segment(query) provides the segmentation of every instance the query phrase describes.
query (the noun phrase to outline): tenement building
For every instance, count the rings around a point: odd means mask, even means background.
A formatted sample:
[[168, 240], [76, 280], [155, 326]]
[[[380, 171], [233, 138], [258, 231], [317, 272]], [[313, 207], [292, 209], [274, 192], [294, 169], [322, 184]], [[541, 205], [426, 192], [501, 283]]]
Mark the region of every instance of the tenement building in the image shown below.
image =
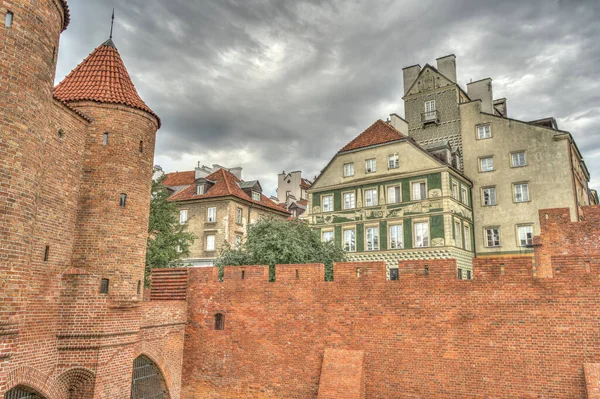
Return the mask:
[[259, 180], [242, 181], [242, 168], [238, 167], [229, 169], [216, 164], [211, 167], [199, 166], [192, 171], [176, 172], [167, 174], [162, 182], [172, 193], [168, 200], [178, 203], [180, 223], [186, 225], [187, 231], [194, 233], [197, 238], [191, 246], [189, 257], [181, 260], [187, 265], [198, 266], [212, 266], [224, 244], [233, 247], [240, 246], [246, 236], [250, 225], [264, 218], [287, 219], [290, 215], [283, 205], [277, 204], [263, 194]]
[[[4, 20], [0, 28], [0, 289], [0, 397], [7, 399], [102, 399], [158, 397], [179, 398], [185, 310], [185, 292], [173, 301], [143, 301], [143, 285], [155, 136], [161, 121], [138, 94], [113, 41], [108, 40], [99, 46], [57, 86], [53, 88], [60, 33], [70, 24], [66, 0], [6, 0], [0, 6], [0, 15]], [[181, 278], [171, 280], [177, 285]]]

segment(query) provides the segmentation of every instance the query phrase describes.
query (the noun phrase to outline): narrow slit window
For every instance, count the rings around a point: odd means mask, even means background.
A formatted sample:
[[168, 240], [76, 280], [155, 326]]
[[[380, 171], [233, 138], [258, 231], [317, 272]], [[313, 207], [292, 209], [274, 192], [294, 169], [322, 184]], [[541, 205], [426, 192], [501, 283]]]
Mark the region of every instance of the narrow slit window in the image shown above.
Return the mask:
[[424, 273], [427, 278], [429, 275], [429, 268], [430, 267], [426, 266], [424, 268]]
[[137, 294], [139, 295], [141, 292], [141, 280], [138, 280], [137, 285]]
[[299, 270], [297, 269], [295, 270], [296, 274], [296, 279], [299, 279], [300, 275], [299, 277]]
[[139, 144], [139, 152], [142, 153], [143, 151], [143, 141], [140, 141]]
[[45, 247], [43, 260], [46, 261], [50, 260], [49, 259], [49, 255], [50, 247], [51, 246], [47, 245]]
[[103, 136], [103, 146], [107, 146], [108, 145], [109, 133], [104, 133]]
[[5, 19], [5, 27], [9, 28], [12, 26], [14, 14], [10, 11], [7, 11]]
[[109, 279], [104, 278], [101, 280], [100, 293], [104, 294], [108, 294], [109, 288]]
[[245, 279], [245, 272], [246, 271], [242, 270], [241, 275], [241, 279]]
[[458, 271], [458, 280], [463, 280], [463, 275], [462, 271], [463, 273], [462, 269], [459, 268]]
[[118, 203], [121, 205], [119, 206], [124, 208], [126, 206], [127, 198], [127, 194], [122, 193], [120, 196], [120, 202]]
[[215, 316], [215, 330], [224, 330], [224, 325], [225, 321], [224, 319], [224, 315], [220, 313], [217, 313]]
[[63, 129], [59, 129], [58, 132], [58, 138], [61, 139], [64, 137], [64, 131]]

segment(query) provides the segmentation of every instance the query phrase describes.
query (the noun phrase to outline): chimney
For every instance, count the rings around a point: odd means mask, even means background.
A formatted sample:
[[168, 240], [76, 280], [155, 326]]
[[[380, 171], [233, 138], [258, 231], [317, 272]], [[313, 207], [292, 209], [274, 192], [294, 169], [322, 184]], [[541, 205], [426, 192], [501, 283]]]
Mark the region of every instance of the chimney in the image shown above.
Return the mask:
[[418, 65], [415, 65], [403, 68], [404, 93], [404, 95], [406, 95], [408, 91], [413, 84], [416, 80], [421, 70], [421, 66], [417, 64]]
[[229, 173], [230, 172], [239, 179], [242, 180], [242, 167], [235, 167], [230, 169], [229, 168]]
[[395, 129], [408, 136], [408, 122], [399, 116], [395, 113], [391, 113], [393, 114], [390, 114], [390, 125], [395, 128]]
[[507, 117], [507, 102], [506, 98], [501, 98], [493, 101], [493, 105], [496, 110], [501, 114], [501, 116]]
[[493, 114], [493, 105], [492, 78], [486, 78], [484, 79], [473, 82], [467, 84], [467, 94], [471, 100], [481, 100], [481, 111], [486, 113]]
[[453, 54], [451, 54], [437, 59], [437, 67], [438, 71], [451, 81], [455, 83], [457, 82], [456, 75], [456, 56]]
[[198, 164], [195, 169], [195, 179], [203, 178], [207, 176], [209, 174], [207, 173], [206, 172], [205, 167], [201, 166], [200, 162], [198, 162]]

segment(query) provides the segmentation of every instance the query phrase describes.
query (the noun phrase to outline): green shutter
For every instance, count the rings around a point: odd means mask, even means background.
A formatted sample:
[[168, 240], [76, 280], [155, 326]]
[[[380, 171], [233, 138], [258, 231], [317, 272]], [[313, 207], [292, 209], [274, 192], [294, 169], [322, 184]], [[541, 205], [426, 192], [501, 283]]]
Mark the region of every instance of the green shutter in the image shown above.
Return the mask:
[[335, 211], [339, 211], [342, 210], [342, 205], [341, 192], [340, 190], [336, 190], [333, 194], [334, 196], [333, 201], [334, 199], [334, 209]]
[[379, 246], [380, 244], [380, 250], [387, 250], [388, 248], [388, 239], [387, 222], [385, 221], [380, 221], [379, 227], [380, 241]]
[[363, 252], [364, 250], [364, 225], [362, 224], [357, 224], [356, 227], [356, 240], [357, 252]]
[[413, 244], [412, 243], [412, 220], [410, 219], [406, 219], [403, 221], [404, 235], [404, 248], [407, 249], [411, 249]]
[[430, 219], [430, 237], [431, 239], [440, 238], [444, 238], [444, 222], [443, 215], [435, 215], [437, 216], [432, 216]]
[[312, 196], [312, 200], [313, 206], [320, 206], [321, 204], [321, 194], [319, 193], [314, 193]]
[[335, 246], [342, 247], [342, 226], [335, 226], [334, 233]]

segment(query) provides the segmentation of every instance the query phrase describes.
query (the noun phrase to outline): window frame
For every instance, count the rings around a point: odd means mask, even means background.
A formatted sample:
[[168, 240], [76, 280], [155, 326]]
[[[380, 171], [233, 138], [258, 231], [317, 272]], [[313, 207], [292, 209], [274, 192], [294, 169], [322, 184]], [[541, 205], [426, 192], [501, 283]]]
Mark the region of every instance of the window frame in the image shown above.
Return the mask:
[[[428, 192], [427, 179], [420, 179], [418, 180], [414, 180], [410, 181], [410, 189], [411, 201], [420, 201], [428, 199]], [[414, 184], [421, 184], [424, 183], [425, 185], [425, 197], [423, 198], [415, 199], [414, 196], [414, 190], [413, 188]]]
[[[433, 100], [426, 100], [424, 103], [424, 112], [427, 113], [434, 112], [438, 109], [436, 107], [436, 103], [435, 99], [431, 99]], [[430, 104], [434, 105], [428, 109], [427, 105]]]
[[240, 225], [244, 224], [243, 223], [243, 209], [239, 207], [236, 207], [236, 223]]
[[252, 200], [256, 202], [261, 202], [262, 197], [260, 193], [256, 191], [252, 191]]
[[205, 193], [205, 184], [198, 184], [196, 188], [196, 195], [204, 195]]
[[[328, 242], [332, 241], [332, 243], [335, 239], [335, 234], [334, 229], [323, 229], [321, 232], [321, 241], [324, 242]], [[325, 240], [325, 234], [331, 234], [331, 238], [329, 240]]]
[[[369, 188], [364, 190], [363, 193], [363, 201], [364, 207], [372, 207], [377, 206], [379, 205], [378, 200], [378, 195], [379, 195], [377, 186], [373, 188]], [[371, 192], [369, 191], [374, 191], [375, 193], [374, 200], [374, 204], [368, 205], [367, 202], [367, 192]]]
[[[399, 167], [399, 155], [398, 153], [388, 154], [388, 170], [394, 169], [398, 169]], [[390, 165], [392, 161], [394, 165], [390, 166]]]
[[[343, 177], [350, 177], [354, 176], [354, 162], [350, 162], [348, 163], [344, 163], [343, 168]], [[347, 174], [346, 167], [349, 166], [351, 167], [351, 174]]]
[[[356, 208], [356, 192], [354, 191], [345, 191], [347, 192], [342, 192], [342, 208], [343, 210], [354, 209]], [[352, 207], [346, 207], [346, 195], [350, 195], [351, 194], [352, 196]]]
[[[521, 248], [526, 248], [529, 246], [527, 245], [531, 246], [535, 243], [533, 242], [534, 234], [533, 223], [530, 223], [526, 224], [520, 224], [516, 225], [516, 232], [517, 246]], [[529, 244], [522, 245], [521, 241], [520, 230], [522, 228], [530, 228], [531, 230], [531, 244]], [[526, 240], [527, 242], [527, 237]]]
[[[487, 207], [496, 206], [498, 203], [498, 199], [497, 190], [496, 186], [487, 186], [481, 188], [481, 205], [485, 207]], [[486, 204], [485, 201], [485, 190], [489, 190], [487, 189], [493, 189], [494, 191], [494, 203], [492, 204]]]
[[471, 240], [471, 228], [469, 224], [470, 223], [465, 222], [463, 223], [464, 241], [464, 249], [468, 251], [472, 251]]
[[[398, 183], [394, 184], [386, 185], [386, 204], [398, 204], [402, 202], [402, 185], [401, 183]], [[390, 196], [389, 196], [391, 188], [395, 189], [398, 188], [398, 197], [395, 202], [390, 202]]]
[[[207, 215], [206, 222], [209, 223], [216, 223], [217, 219], [217, 207], [208, 207], [207, 210]], [[214, 210], [214, 216], [213, 214], [214, 220], [211, 220], [211, 210]]]
[[[520, 150], [522, 151], [516, 151], [510, 152], [510, 164], [511, 168], [519, 168], [523, 167], [528, 166], [527, 159], [527, 155], [525, 150]], [[514, 161], [514, 156], [519, 154], [523, 154], [523, 159], [524, 163], [523, 164], [515, 165], [513, 161]]]
[[[455, 241], [455, 246], [458, 248], [464, 249], [463, 238], [462, 224], [460, 220], [455, 219], [453, 224], [453, 228]], [[457, 229], [457, 225], [458, 227], [458, 232]]]
[[[531, 192], [529, 186], [529, 182], [517, 182], [512, 184], [513, 188], [513, 202], [516, 203], [526, 203], [531, 201]], [[524, 186], [526, 187], [527, 195], [527, 199], [525, 200], [517, 200], [517, 186]], [[521, 190], [521, 195], [523, 195], [523, 193]]]
[[[487, 248], [497, 248], [501, 247], [501, 236], [500, 227], [498, 226], [488, 226], [483, 228], [484, 232], [484, 246]], [[497, 239], [498, 245], [489, 245], [489, 241], [488, 230], [497, 230]], [[493, 236], [492, 239], [494, 238]]]
[[[377, 162], [376, 158], [370, 158], [365, 160], [365, 174], [368, 174], [377, 172]], [[370, 161], [372, 161], [374, 167], [369, 172], [369, 168], [368, 165]]]
[[[181, 225], [186, 225], [189, 219], [189, 213], [188, 209], [180, 209], [179, 216], [179, 224]], [[182, 221], [182, 215], [184, 215], [185, 213], [185, 220]]]
[[[325, 195], [321, 195], [321, 208], [322, 212], [333, 212], [334, 210], [334, 194], [323, 194]], [[325, 210], [324, 204], [325, 204], [324, 198], [331, 198], [331, 206], [329, 210]]]
[[468, 188], [465, 186], [461, 184], [461, 192], [460, 197], [461, 195], [460, 201], [464, 204], [468, 206], [469, 206], [469, 197]]
[[[364, 234], [365, 245], [364, 247], [366, 252], [371, 252], [378, 251], [380, 248], [380, 235], [379, 226], [378, 224], [376, 225], [368, 225], [363, 228], [365, 229]], [[369, 230], [372, 230], [377, 233], [372, 237], [376, 238], [377, 242], [376, 248], [371, 249], [367, 249], [369, 248], [369, 241], [368, 234]]]
[[[476, 139], [479, 140], [483, 140], [490, 139], [494, 136], [493, 135], [491, 127], [491, 123], [483, 123], [475, 126]], [[489, 128], [489, 136], [485, 137], [481, 137], [479, 133], [479, 129], [482, 128], [484, 128], [487, 127]]]
[[[494, 159], [493, 155], [488, 155], [490, 156], [483, 156], [478, 158], [479, 170], [480, 173], [487, 173], [492, 172], [496, 170], [494, 166]], [[491, 169], [484, 169], [483, 164], [484, 159], [485, 160], [491, 160]]]
[[[214, 252], [216, 249], [216, 238], [215, 234], [207, 234], [205, 240], [205, 251], [210, 252]], [[209, 238], [211, 238], [212, 236], [212, 249], [210, 249], [209, 244]]]
[[[347, 252], [356, 252], [357, 250], [356, 235], [356, 227], [354, 226], [352, 227], [347, 227], [342, 229], [342, 238], [343, 242], [342, 242], [344, 250]], [[346, 248], [346, 232], [348, 231], [352, 231], [354, 235], [353, 236], [354, 245], [353, 248], [347, 249]]]
[[[430, 236], [430, 221], [428, 220], [416, 220], [412, 222], [413, 226], [412, 228], [413, 236], [413, 247], [416, 248], [427, 248], [431, 247]], [[428, 245], [417, 245], [417, 235], [416, 228], [417, 230], [417, 225], [421, 225], [419, 224], [425, 224], [427, 227], [426, 244]]]
[[[392, 223], [388, 226], [388, 249], [404, 249], [404, 227], [402, 222]], [[392, 228], [400, 229], [399, 230], [399, 247], [397, 241], [395, 248], [392, 244]]]
[[451, 187], [451, 191], [452, 198], [458, 201], [459, 201], [459, 185], [457, 181], [452, 180]]

